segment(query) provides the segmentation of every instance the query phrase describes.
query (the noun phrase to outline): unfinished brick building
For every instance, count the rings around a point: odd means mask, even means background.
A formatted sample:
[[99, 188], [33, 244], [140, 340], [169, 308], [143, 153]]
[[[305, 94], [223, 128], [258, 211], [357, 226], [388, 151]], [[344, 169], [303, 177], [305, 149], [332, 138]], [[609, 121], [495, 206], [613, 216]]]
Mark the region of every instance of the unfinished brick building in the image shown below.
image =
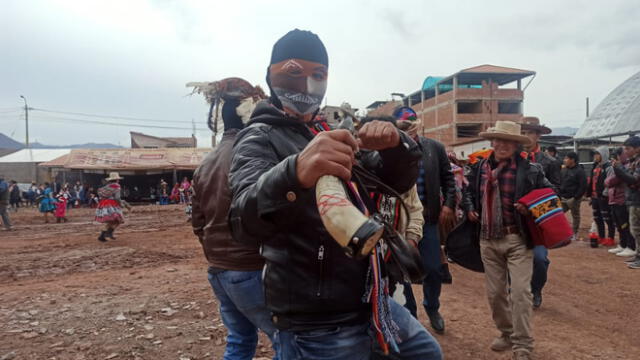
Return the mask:
[[[412, 107], [417, 113], [424, 126], [424, 135], [442, 142], [449, 147], [453, 147], [478, 141], [478, 133], [484, 131], [498, 120], [509, 120], [518, 122], [522, 119], [524, 91], [522, 80], [529, 77], [533, 78], [536, 72], [492, 65], [481, 65], [460, 71], [447, 77], [429, 77], [425, 79], [422, 89], [404, 97], [403, 103]], [[401, 102], [390, 102], [383, 104], [376, 103], [377, 107], [370, 110], [369, 115], [388, 115]]]

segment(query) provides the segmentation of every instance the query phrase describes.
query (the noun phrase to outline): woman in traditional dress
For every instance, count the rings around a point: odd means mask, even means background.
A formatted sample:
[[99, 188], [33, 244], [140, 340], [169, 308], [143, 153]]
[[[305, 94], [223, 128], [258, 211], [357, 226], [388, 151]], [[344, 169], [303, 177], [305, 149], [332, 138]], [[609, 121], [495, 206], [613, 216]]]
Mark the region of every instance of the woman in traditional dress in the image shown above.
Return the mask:
[[176, 204], [180, 202], [181, 196], [180, 191], [181, 193], [180, 184], [176, 183], [175, 183], [173, 188], [169, 197], [170, 202]]
[[109, 238], [115, 241], [114, 232], [117, 227], [124, 222], [122, 209], [121, 188], [119, 184], [119, 180], [122, 179], [117, 172], [111, 172], [109, 177], [106, 178], [107, 184], [98, 190], [98, 195], [100, 199], [96, 212], [95, 220], [106, 225], [105, 230], [103, 230], [97, 240], [104, 242]]
[[69, 220], [66, 217], [67, 205], [69, 201], [69, 199], [68, 195], [61, 191], [57, 197], [56, 209], [54, 210], [54, 214], [57, 223], [66, 222]]
[[180, 186], [180, 203], [183, 204], [188, 204], [190, 201], [190, 192], [191, 184], [188, 179], [187, 177], [184, 177], [182, 182]]
[[40, 200], [39, 211], [44, 214], [45, 223], [49, 223], [48, 214], [54, 212], [55, 208], [56, 208], [55, 204], [56, 202], [52, 194], [52, 190], [49, 183], [45, 182], [43, 191]]

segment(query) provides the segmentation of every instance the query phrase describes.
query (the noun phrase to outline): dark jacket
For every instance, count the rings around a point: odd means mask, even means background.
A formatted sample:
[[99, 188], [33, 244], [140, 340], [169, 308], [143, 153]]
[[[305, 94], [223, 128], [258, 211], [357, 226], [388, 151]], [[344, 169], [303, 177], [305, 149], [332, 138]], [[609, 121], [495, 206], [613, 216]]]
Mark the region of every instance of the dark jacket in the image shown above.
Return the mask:
[[640, 206], [640, 157], [631, 160], [626, 167], [618, 164], [613, 168], [615, 174], [619, 179], [627, 184], [626, 193], [626, 204], [632, 206]]
[[[609, 167], [610, 167], [610, 163], [608, 161], [601, 164], [592, 167], [588, 180], [587, 187], [586, 196], [593, 197], [594, 185], [595, 180], [595, 193], [598, 198], [605, 199], [608, 197], [604, 195], [605, 187], [605, 181]], [[599, 166], [601, 168], [599, 176], [596, 177], [596, 170]]]
[[451, 167], [444, 145], [438, 141], [420, 136], [418, 140], [418, 144], [422, 153], [422, 163], [425, 173], [425, 199], [423, 203], [425, 223], [430, 224], [437, 224], [439, 219], [440, 211], [442, 206], [446, 206], [455, 211], [456, 205], [456, 186], [454, 176]]
[[[516, 201], [526, 195], [533, 190], [541, 188], [553, 188], [553, 185], [548, 181], [540, 164], [532, 163], [520, 156], [515, 156], [517, 169], [516, 170], [516, 187], [514, 197]], [[480, 172], [485, 162], [490, 159], [484, 159], [473, 165], [468, 176], [469, 184], [465, 191], [463, 201], [463, 208], [466, 212], [475, 211], [480, 215], [482, 214], [481, 201], [481, 193], [480, 186], [481, 176]], [[522, 235], [526, 242], [528, 248], [533, 248], [533, 241], [524, 217], [516, 212], [516, 225], [520, 230]]]
[[194, 233], [198, 236], [210, 266], [219, 269], [242, 271], [251, 271], [260, 270], [264, 264], [264, 260], [259, 254], [259, 249], [257, 245], [248, 245], [233, 241], [228, 223], [228, 214], [231, 203], [231, 191], [228, 184], [228, 175], [231, 164], [232, 148], [239, 130], [233, 129], [224, 132], [222, 139], [218, 146], [206, 156], [194, 174], [193, 185], [194, 194], [192, 198], [192, 224]]
[[538, 150], [535, 154], [535, 162], [541, 165], [544, 172], [545, 176], [556, 188], [560, 187], [561, 181], [561, 175], [562, 163], [557, 159], [544, 152]]
[[11, 187], [10, 198], [10, 202], [13, 204], [19, 203], [21, 200], [21, 193], [20, 189], [17, 184], [15, 184]]
[[[305, 125], [286, 118], [282, 112], [265, 101], [258, 105], [252, 116], [250, 126], [241, 132], [234, 148], [230, 179], [233, 197], [230, 219], [234, 239], [248, 243], [259, 243], [266, 261], [263, 279], [267, 306], [272, 311], [274, 324], [281, 329], [306, 329], [325, 328], [366, 322], [370, 314], [370, 306], [362, 301], [369, 260], [356, 260], [347, 256], [326, 230], [320, 218], [315, 198], [315, 188], [303, 189], [299, 186], [296, 174], [296, 163], [298, 154], [314, 136]], [[372, 170], [384, 182], [400, 193], [410, 190], [417, 177], [418, 146], [405, 134], [401, 132], [401, 142], [397, 147], [379, 152], [381, 163]]]
[[559, 191], [559, 196], [564, 199], [577, 198], [575, 199], [582, 197], [587, 189], [587, 181], [583, 165], [577, 164], [572, 168], [566, 167], [562, 169], [562, 180]]

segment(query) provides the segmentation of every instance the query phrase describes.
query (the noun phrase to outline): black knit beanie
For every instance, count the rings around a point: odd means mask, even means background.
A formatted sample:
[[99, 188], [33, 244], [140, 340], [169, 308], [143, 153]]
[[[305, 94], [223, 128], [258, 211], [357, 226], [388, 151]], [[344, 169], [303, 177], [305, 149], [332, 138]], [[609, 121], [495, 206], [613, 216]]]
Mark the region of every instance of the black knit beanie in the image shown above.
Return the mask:
[[[270, 63], [272, 65], [288, 59], [299, 59], [318, 63], [328, 67], [328, 55], [325, 46], [317, 35], [309, 31], [304, 30], [294, 29], [283, 36], [273, 46]], [[267, 72], [266, 80], [270, 90], [272, 103], [278, 107], [282, 108], [281, 104], [271, 88], [270, 76], [268, 67]]]

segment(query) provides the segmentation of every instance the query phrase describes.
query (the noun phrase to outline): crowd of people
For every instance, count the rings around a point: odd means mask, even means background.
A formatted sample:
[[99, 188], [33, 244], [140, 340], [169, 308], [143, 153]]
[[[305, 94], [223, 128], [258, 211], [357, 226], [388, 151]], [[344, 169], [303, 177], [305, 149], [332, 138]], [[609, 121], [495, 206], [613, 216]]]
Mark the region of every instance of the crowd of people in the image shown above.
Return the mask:
[[[388, 116], [358, 118], [346, 113], [338, 129], [330, 126], [318, 111], [327, 87], [329, 57], [324, 45], [316, 34], [295, 29], [278, 40], [273, 47], [267, 73], [270, 97], [257, 103], [249, 118], [240, 109], [249, 95], [230, 89], [219, 94], [224, 132], [220, 143], [203, 160], [190, 183], [187, 178], [171, 187], [163, 179], [151, 192], [151, 200], [163, 205], [171, 202], [191, 205], [193, 230], [200, 242], [209, 265], [207, 275], [228, 332], [224, 359], [253, 359], [258, 341], [258, 330], [265, 332], [272, 342], [276, 359], [443, 359], [443, 352], [435, 337], [417, 320], [418, 307], [411, 284], [420, 285], [431, 330], [445, 335], [446, 319], [440, 314], [442, 285], [453, 282], [442, 247], [448, 236], [465, 224], [471, 231], [468, 242], [484, 272], [486, 295], [498, 336], [487, 347], [496, 352], [511, 351], [514, 360], [532, 359], [534, 340], [531, 321], [534, 309], [540, 307], [550, 265], [548, 249], [580, 238], [580, 205], [587, 196], [594, 213], [589, 245], [611, 247], [608, 252], [625, 257], [629, 268], [640, 269], [638, 250], [640, 238], [640, 137], [632, 136], [610, 156], [608, 147], [597, 148], [588, 176], [575, 151], [567, 153], [561, 162], [554, 147], [543, 150], [539, 144], [540, 136], [552, 132], [535, 117], [524, 117], [521, 122], [501, 121], [478, 135], [491, 142], [491, 149], [468, 161], [461, 161], [442, 144], [425, 136], [415, 110], [401, 105]], [[118, 173], [112, 173], [97, 191], [96, 221], [106, 224], [97, 240], [113, 239], [116, 228], [123, 223], [123, 194]], [[35, 195], [42, 213], [52, 212], [64, 221], [67, 207], [81, 198], [79, 189], [65, 187], [56, 195], [47, 184]], [[332, 208], [355, 208], [346, 218], [332, 219]], [[0, 179], [0, 203], [10, 193], [8, 185]], [[320, 190], [323, 180], [339, 186]], [[572, 214], [571, 226], [564, 212]], [[616, 228], [620, 241], [614, 242]]]

